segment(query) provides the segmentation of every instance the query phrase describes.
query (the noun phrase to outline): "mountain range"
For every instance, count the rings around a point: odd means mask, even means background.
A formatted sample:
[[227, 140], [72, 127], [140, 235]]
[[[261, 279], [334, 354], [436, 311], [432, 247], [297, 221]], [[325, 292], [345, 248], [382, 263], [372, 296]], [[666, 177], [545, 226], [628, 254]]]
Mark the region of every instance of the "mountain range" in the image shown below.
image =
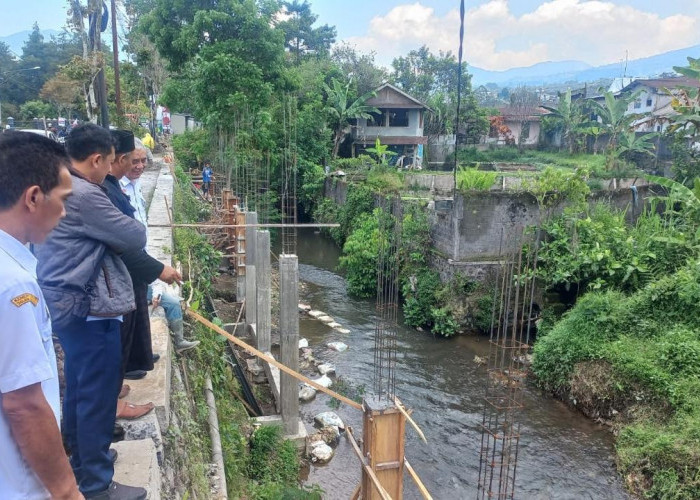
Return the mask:
[[500, 86], [537, 85], [544, 85], [571, 82], [591, 82], [601, 79], [611, 79], [624, 76], [631, 77], [650, 77], [673, 71], [673, 66], [688, 66], [687, 57], [700, 57], [700, 44], [692, 47], [672, 51], [645, 58], [598, 66], [592, 66], [584, 62], [576, 61], [543, 62], [527, 67], [512, 68], [504, 71], [490, 71], [471, 66], [467, 69], [473, 75], [472, 82], [474, 86], [483, 85], [493, 83]]
[[[25, 42], [31, 33], [31, 30], [27, 30], [4, 36], [0, 36], [0, 42], [3, 42], [9, 46], [11, 52], [15, 54], [19, 58], [22, 54], [22, 48]], [[50, 40], [51, 36], [57, 36], [62, 32], [59, 30], [48, 29], [44, 30], [39, 30], [44, 37], [45, 42], [46, 41]]]

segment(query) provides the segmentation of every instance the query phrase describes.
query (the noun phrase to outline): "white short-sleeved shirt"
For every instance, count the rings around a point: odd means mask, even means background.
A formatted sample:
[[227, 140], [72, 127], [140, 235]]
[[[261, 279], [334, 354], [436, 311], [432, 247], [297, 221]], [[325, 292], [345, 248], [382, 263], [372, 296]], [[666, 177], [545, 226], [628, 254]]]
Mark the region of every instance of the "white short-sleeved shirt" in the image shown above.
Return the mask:
[[[26, 247], [13, 237], [0, 230], [0, 402], [3, 394], [40, 382], [43, 392], [59, 424], [60, 415], [58, 379], [49, 313], [43, 296], [36, 279], [36, 259]], [[0, 406], [0, 498], [10, 500], [22, 500], [49, 499], [49, 494], [22, 456], [11, 434], [8, 422]]]
[[126, 175], [119, 180], [122, 190], [129, 198], [130, 203], [135, 210], [134, 217], [145, 226], [148, 227], [148, 218], [145, 200], [142, 194], [140, 180], [131, 181]]

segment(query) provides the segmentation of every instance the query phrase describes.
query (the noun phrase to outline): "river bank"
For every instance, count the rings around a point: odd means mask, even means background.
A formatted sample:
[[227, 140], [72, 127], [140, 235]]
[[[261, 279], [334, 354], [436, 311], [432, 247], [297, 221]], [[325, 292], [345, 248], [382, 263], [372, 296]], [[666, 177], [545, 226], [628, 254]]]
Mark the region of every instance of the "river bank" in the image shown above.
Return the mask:
[[[481, 406], [486, 377], [486, 369], [473, 360], [475, 356], [485, 357], [489, 342], [480, 337], [466, 336], [443, 339], [402, 326], [399, 330], [399, 352], [397, 364], [397, 393], [404, 403], [415, 411], [414, 417], [428, 437], [428, 445], [424, 445], [411, 430], [407, 430], [407, 456], [435, 498], [470, 498], [475, 495], [478, 476]], [[591, 421], [536, 388], [526, 387], [525, 392], [525, 407], [522, 413], [523, 435], [518, 466], [517, 490], [523, 498], [545, 499], [562, 498], [620, 499], [628, 497], [618, 476], [615, 472], [613, 438], [606, 428]], [[342, 334], [315, 320], [302, 317], [300, 327], [302, 336], [308, 339], [316, 358], [334, 363], [338, 376], [355, 388], [372, 387], [373, 359], [374, 301], [367, 299], [355, 299], [347, 295], [345, 279], [335, 271], [340, 251], [333, 242], [309, 230], [299, 232], [300, 278], [306, 285], [302, 294], [303, 301], [330, 314], [339, 322], [351, 330], [351, 334]], [[312, 466], [307, 482], [320, 484], [332, 499], [350, 495], [359, 478], [359, 465], [347, 442], [341, 440], [333, 460], [327, 466]], [[314, 414], [329, 409], [327, 397], [319, 394], [312, 403], [301, 406], [304, 422], [310, 425]], [[336, 412], [352, 427], [361, 428], [360, 414], [342, 405]], [[349, 345], [348, 351], [339, 354], [325, 348], [326, 342], [341, 341]], [[407, 498], [419, 498], [408, 481], [405, 486]]]

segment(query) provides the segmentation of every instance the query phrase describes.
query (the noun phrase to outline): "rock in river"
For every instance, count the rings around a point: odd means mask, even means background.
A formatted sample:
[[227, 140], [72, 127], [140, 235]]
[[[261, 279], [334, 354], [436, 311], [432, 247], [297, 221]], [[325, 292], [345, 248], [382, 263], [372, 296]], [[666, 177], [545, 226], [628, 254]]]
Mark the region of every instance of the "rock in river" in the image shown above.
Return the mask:
[[317, 392], [315, 388], [305, 385], [299, 390], [299, 397], [300, 401], [305, 402], [311, 401], [315, 397]]
[[312, 462], [322, 464], [326, 463], [332, 459], [334, 453], [333, 449], [322, 441], [317, 441], [311, 444], [311, 458]]
[[338, 352], [342, 352], [348, 349], [347, 345], [341, 342], [331, 342], [327, 344], [327, 347]]
[[323, 412], [315, 416], [314, 419], [315, 424], [317, 424], [321, 427], [335, 426], [340, 430], [344, 430], [345, 426], [343, 422], [338, 415], [334, 412], [327, 411], [329, 412]]
[[299, 341], [299, 346], [298, 344], [299, 349], [308, 348], [309, 344], [307, 339], [303, 338], [300, 338]]
[[332, 386], [332, 380], [326, 375], [324, 375], [319, 378], [314, 380], [316, 383], [326, 388], [328, 388]]
[[331, 364], [327, 363], [323, 363], [316, 367], [321, 375], [325, 375], [331, 373], [335, 373], [335, 367]]

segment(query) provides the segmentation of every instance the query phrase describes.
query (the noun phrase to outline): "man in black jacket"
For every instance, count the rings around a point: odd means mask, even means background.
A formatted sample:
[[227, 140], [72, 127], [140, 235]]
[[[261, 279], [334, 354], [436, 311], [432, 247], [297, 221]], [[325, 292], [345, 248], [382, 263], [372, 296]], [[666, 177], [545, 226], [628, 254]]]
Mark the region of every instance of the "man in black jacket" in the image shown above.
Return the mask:
[[[136, 310], [124, 316], [121, 328], [122, 352], [122, 374], [138, 372], [136, 376], [144, 376], [147, 371], [153, 369], [153, 357], [147, 295], [148, 284], [158, 279], [170, 283], [181, 279], [180, 275], [173, 267], [165, 265], [148, 254], [144, 248], [138, 251], [125, 253], [121, 255], [132, 279], [136, 305]], [[113, 130], [111, 132], [115, 145], [115, 160], [111, 163], [110, 173], [105, 179], [104, 186], [111, 201], [121, 212], [130, 217], [134, 218], [134, 210], [131, 205], [128, 196], [123, 193], [119, 180], [131, 167], [130, 156], [135, 146], [133, 133], [125, 130]], [[135, 405], [121, 400], [117, 407], [117, 418], [131, 419], [140, 417], [153, 409], [153, 404]], [[120, 397], [125, 397], [129, 389], [127, 385], [123, 385]]]

